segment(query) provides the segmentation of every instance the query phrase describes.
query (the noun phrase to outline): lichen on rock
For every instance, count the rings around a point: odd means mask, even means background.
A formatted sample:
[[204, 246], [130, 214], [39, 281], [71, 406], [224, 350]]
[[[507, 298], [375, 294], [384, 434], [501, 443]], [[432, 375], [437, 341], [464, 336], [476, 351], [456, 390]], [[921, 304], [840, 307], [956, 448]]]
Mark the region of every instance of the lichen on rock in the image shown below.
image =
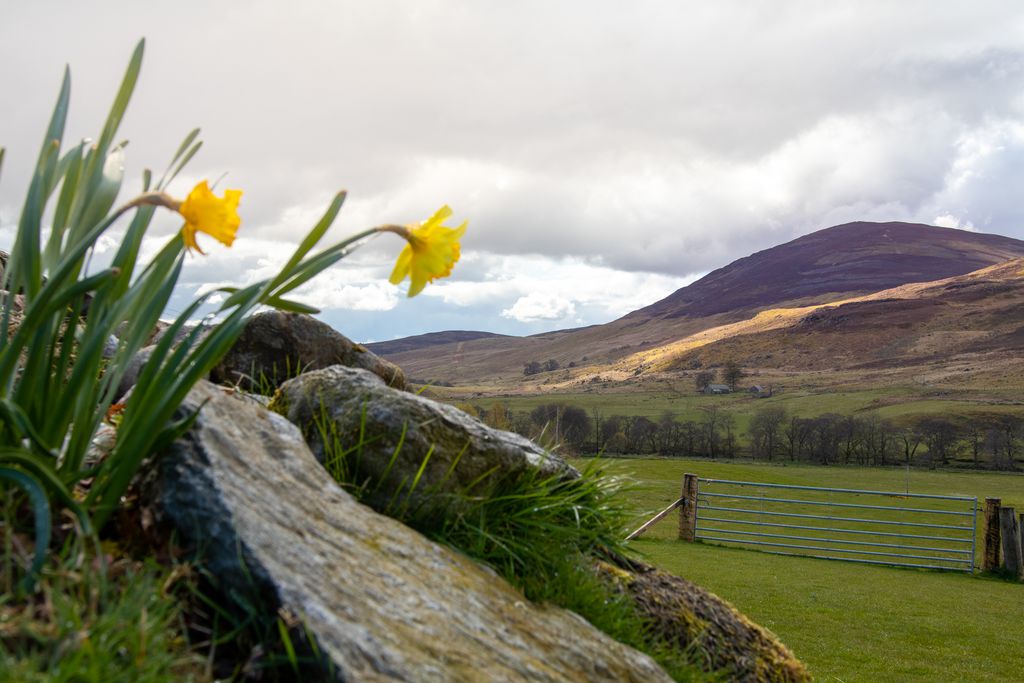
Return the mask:
[[609, 582], [631, 598], [641, 614], [649, 621], [652, 631], [670, 644], [683, 649], [695, 648], [699, 652], [707, 670], [725, 673], [730, 681], [741, 683], [809, 683], [812, 679], [805, 667], [774, 634], [750, 620], [726, 601], [685, 579], [657, 569], [638, 561], [612, 555], [596, 564], [598, 570]]
[[324, 439], [338, 438], [343, 449], [355, 449], [351, 460], [355, 478], [379, 483], [362, 499], [376, 509], [384, 509], [399, 491], [414, 498], [449, 494], [486, 493], [491, 487], [530, 470], [546, 475], [578, 478], [578, 472], [558, 456], [546, 451], [521, 435], [492, 428], [452, 406], [389, 387], [377, 376], [364, 370], [335, 366], [304, 374], [282, 384], [270, 406], [301, 428], [315, 454], [322, 462], [333, 445]]

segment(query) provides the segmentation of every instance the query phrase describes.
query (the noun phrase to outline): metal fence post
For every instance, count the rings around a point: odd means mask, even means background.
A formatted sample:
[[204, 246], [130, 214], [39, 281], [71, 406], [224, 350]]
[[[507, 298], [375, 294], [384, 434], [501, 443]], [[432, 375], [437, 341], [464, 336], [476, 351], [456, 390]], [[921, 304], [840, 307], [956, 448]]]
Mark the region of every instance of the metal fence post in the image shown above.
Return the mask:
[[1000, 538], [999, 511], [1002, 499], [996, 498], [986, 498], [985, 503], [982, 571], [995, 571], [1000, 565], [999, 559], [1000, 551]]
[[683, 478], [681, 496], [678, 539], [690, 542], [695, 540], [697, 513], [698, 475], [686, 473]]

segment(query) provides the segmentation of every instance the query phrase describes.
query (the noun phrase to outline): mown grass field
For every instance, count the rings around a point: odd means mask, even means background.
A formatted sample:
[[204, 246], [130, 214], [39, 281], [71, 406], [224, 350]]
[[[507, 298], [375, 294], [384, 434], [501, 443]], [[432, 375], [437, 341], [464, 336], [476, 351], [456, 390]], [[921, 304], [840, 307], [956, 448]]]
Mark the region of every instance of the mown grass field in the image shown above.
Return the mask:
[[[810, 668], [820, 681], [1020, 681], [1024, 675], [1024, 650], [1019, 639], [1024, 622], [1024, 585], [979, 575], [881, 567], [806, 558], [783, 557], [754, 551], [675, 541], [677, 519], [671, 515], [633, 545], [647, 561], [692, 580], [724, 598], [759, 623], [775, 632]], [[908, 483], [905, 469], [780, 466], [699, 460], [621, 459], [610, 461], [612, 469], [635, 480], [630, 502], [638, 510], [637, 523], [678, 498], [682, 474], [689, 471], [705, 477], [804, 485], [903, 491]], [[1024, 475], [911, 470], [910, 492], [1002, 498], [1004, 503], [1024, 510]]]

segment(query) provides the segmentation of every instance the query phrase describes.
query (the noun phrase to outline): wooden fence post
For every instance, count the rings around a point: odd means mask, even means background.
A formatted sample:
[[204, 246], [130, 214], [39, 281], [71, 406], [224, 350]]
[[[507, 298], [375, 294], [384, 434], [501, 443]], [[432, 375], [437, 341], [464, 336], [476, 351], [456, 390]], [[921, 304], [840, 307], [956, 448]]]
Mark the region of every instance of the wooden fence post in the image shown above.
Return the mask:
[[983, 554], [982, 571], [993, 571], [1000, 566], [999, 558], [1000, 554], [1000, 536], [999, 513], [1001, 498], [985, 498], [983, 545]]
[[[1018, 541], [1020, 544], [1022, 566], [1024, 563], [1024, 511], [1019, 516], [1019, 523], [1017, 529], [1019, 536]], [[1023, 565], [1019, 576], [1024, 581], [1024, 566]]]
[[1002, 541], [1003, 560], [1005, 568], [1014, 576], [1019, 577], [1022, 571], [1022, 563], [1020, 539], [1017, 516], [1013, 507], [1000, 507], [1000, 529]]
[[695, 540], [697, 513], [698, 475], [686, 473], [683, 478], [681, 495], [678, 539], [690, 542]]

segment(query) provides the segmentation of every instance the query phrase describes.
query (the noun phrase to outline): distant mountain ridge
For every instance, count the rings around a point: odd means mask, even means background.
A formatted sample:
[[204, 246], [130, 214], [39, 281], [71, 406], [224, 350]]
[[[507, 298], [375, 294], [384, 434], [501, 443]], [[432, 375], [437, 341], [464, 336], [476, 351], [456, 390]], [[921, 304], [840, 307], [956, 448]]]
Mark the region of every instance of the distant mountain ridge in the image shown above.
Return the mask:
[[[842, 301], [914, 283], [931, 282], [958, 276], [1024, 256], [1024, 242], [1004, 236], [901, 222], [874, 223], [858, 222], [831, 227], [741, 258], [652, 304], [607, 324], [524, 337], [507, 337], [476, 332], [439, 333], [389, 342], [391, 349], [371, 348], [402, 366], [412, 376], [459, 383], [521, 382], [524, 363], [556, 359], [564, 367], [571, 363], [577, 369], [624, 360], [641, 352], [661, 348], [710, 330], [748, 320], [769, 309], [794, 309]], [[430, 345], [409, 341], [429, 337]], [[463, 336], [445, 339], [450, 334]]]
[[870, 293], [912, 282], [925, 282], [960, 275], [1024, 255], [1024, 242], [1008, 237], [905, 222], [853, 222], [824, 229], [737, 260], [651, 305], [628, 314], [625, 318], [695, 316], [700, 317], [737, 310], [768, 306], [784, 301], [818, 297], [832, 293]]
[[424, 348], [446, 344], [470, 341], [486, 338], [510, 337], [506, 335], [479, 331], [443, 331], [411, 336], [389, 341], [369, 343], [363, 345], [378, 355], [386, 355], [418, 350]]

